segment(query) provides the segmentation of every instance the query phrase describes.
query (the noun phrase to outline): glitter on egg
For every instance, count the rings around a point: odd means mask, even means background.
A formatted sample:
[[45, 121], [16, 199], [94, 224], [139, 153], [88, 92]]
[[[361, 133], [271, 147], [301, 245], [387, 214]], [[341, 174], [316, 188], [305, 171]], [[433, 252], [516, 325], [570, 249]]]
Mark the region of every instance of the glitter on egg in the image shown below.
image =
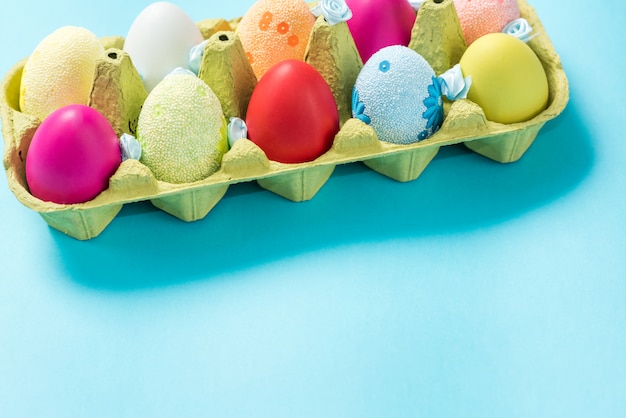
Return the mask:
[[465, 39], [468, 46], [480, 37], [488, 33], [501, 32], [508, 23], [520, 17], [520, 12], [517, 0], [483, 0], [479, 1], [465, 0], [454, 0], [454, 5], [456, 9]]
[[256, 76], [260, 79], [268, 69], [278, 62], [291, 59], [303, 61], [308, 39], [315, 22], [315, 17], [303, 0], [258, 0], [247, 12], [243, 17], [237, 28], [237, 32], [247, 56]]
[[409, 144], [428, 138], [439, 129], [443, 121], [443, 102], [440, 84], [432, 68], [422, 56], [407, 47], [397, 45], [381, 49], [369, 59], [359, 74], [353, 90], [353, 116], [363, 122], [372, 126], [380, 140], [397, 144]]

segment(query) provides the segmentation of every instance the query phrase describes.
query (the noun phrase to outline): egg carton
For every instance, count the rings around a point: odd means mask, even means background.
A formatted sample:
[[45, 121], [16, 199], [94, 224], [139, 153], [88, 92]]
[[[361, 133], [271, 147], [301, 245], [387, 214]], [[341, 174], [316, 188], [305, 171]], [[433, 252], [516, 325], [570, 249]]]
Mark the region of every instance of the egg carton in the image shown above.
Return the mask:
[[[204, 180], [183, 184], [173, 184], [157, 180], [149, 169], [137, 160], [125, 160], [110, 180], [108, 189], [89, 202], [77, 204], [56, 204], [37, 199], [29, 193], [25, 175], [25, 158], [31, 139], [41, 121], [19, 111], [19, 95], [21, 76], [26, 59], [16, 64], [6, 75], [2, 84], [0, 106], [5, 147], [4, 162], [10, 189], [21, 203], [38, 212], [50, 226], [79, 240], [86, 240], [98, 236], [116, 216], [124, 204], [149, 200], [156, 207], [184, 221], [194, 221], [204, 218], [233, 184], [255, 181], [263, 188], [296, 202], [311, 199], [330, 177], [336, 165], [360, 162], [375, 171], [401, 182], [415, 181], [443, 146], [462, 143], [474, 152], [503, 163], [516, 161], [524, 154], [546, 122], [560, 115], [568, 100], [568, 83], [559, 58], [534, 9], [524, 0], [518, 0], [521, 13], [538, 34], [527, 43], [539, 58], [546, 72], [549, 85], [549, 105], [539, 115], [524, 123], [502, 124], [489, 121], [480, 107], [466, 99], [445, 103], [445, 118], [441, 129], [428, 139], [409, 145], [399, 145], [379, 141], [373, 129], [359, 120], [351, 117], [351, 91], [362, 64], [346, 24], [329, 25], [321, 15], [317, 19], [309, 41], [305, 60], [319, 71], [329, 84], [337, 102], [341, 126], [330, 150], [315, 160], [307, 163], [287, 164], [270, 161], [259, 147], [247, 139], [238, 140], [224, 156], [220, 169]], [[226, 117], [244, 117], [248, 101], [257, 81], [248, 62], [235, 30], [239, 20], [208, 19], [197, 23], [207, 42], [199, 75], [217, 94]], [[124, 39], [120, 37], [102, 38], [106, 51], [97, 63], [90, 105], [99, 110], [109, 119], [117, 133], [135, 133], [139, 112], [147, 95], [140, 78], [128, 55], [122, 50]], [[458, 63], [466, 47], [452, 0], [426, 0], [419, 9], [409, 46], [423, 56], [439, 75]]]

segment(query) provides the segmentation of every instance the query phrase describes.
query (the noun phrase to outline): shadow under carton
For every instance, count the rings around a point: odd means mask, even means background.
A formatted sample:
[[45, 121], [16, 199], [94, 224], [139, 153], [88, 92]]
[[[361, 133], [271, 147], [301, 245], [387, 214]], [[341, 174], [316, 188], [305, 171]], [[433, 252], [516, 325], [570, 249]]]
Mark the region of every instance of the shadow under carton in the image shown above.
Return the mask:
[[[561, 113], [568, 102], [568, 83], [559, 58], [533, 8], [523, 0], [518, 0], [521, 12], [538, 34], [528, 43], [543, 64], [549, 82], [549, 106], [530, 121], [506, 125], [488, 121], [480, 107], [468, 100], [459, 100], [447, 105], [442, 129], [426, 140], [408, 145], [397, 145], [379, 141], [373, 129], [359, 120], [351, 118], [351, 90], [363, 65], [345, 22], [331, 26], [318, 16], [309, 41], [305, 60], [319, 71], [333, 91], [340, 115], [341, 127], [330, 150], [314, 161], [297, 164], [285, 164], [269, 161], [263, 151], [247, 139], [238, 140], [224, 156], [220, 169], [207, 178], [193, 183], [173, 184], [157, 180], [149, 169], [137, 160], [125, 160], [110, 180], [109, 188], [92, 200], [81, 204], [64, 205], [41, 201], [30, 194], [25, 177], [25, 161], [28, 147], [40, 121], [19, 111], [19, 93], [22, 72], [26, 59], [18, 63], [5, 75], [1, 88], [0, 106], [5, 147], [3, 160], [10, 189], [21, 203], [38, 212], [51, 227], [80, 240], [98, 236], [116, 216], [124, 204], [149, 200], [156, 207], [184, 221], [194, 221], [204, 218], [222, 198], [231, 184], [255, 181], [263, 188], [294, 201], [310, 200], [330, 177], [336, 165], [362, 161], [368, 168], [402, 182], [415, 180], [435, 157], [440, 147], [460, 143], [477, 153], [503, 163], [517, 161], [530, 146], [544, 124]], [[207, 19], [197, 24], [208, 40], [199, 75], [215, 92], [227, 117], [236, 116], [244, 118], [250, 96], [257, 82], [235, 31], [237, 20]], [[129, 57], [123, 50], [123, 39], [119, 37], [103, 38], [106, 51], [97, 64], [90, 104], [104, 114], [117, 132], [134, 134], [140, 110], [147, 94]], [[439, 74], [457, 63], [466, 47], [452, 0], [426, 0], [418, 12], [409, 47], [422, 54]]]

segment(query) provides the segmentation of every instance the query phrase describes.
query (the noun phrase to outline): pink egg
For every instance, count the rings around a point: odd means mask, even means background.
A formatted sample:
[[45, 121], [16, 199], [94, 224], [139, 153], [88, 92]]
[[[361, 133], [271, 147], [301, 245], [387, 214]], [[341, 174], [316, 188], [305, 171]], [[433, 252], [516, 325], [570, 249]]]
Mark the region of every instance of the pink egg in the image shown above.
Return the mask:
[[411, 33], [417, 14], [407, 0], [345, 0], [353, 15], [347, 23], [363, 62], [367, 61], [373, 54], [384, 47], [395, 45], [407, 46], [410, 41]]
[[91, 200], [108, 187], [109, 179], [115, 172], [121, 163], [121, 156], [118, 139], [115, 132], [106, 118], [96, 110], [83, 105], [70, 105], [59, 109], [49, 115], [40, 125], [34, 135], [26, 156], [26, 178], [31, 194], [41, 200], [63, 204], [71, 204], [85, 202]]
[[520, 17], [520, 12], [517, 0], [454, 0], [454, 3], [465, 39], [468, 46], [481, 36], [490, 33], [501, 32], [504, 27], [510, 22]]

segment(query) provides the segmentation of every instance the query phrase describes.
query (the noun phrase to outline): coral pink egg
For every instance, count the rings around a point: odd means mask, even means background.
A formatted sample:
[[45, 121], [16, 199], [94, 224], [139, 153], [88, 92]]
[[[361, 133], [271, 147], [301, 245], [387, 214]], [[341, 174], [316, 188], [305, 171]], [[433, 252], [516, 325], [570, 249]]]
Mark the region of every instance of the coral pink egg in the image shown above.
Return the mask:
[[517, 0], [453, 0], [464, 35], [466, 42], [468, 46], [481, 36], [490, 33], [501, 32], [504, 27], [510, 22], [520, 17], [520, 12]]
[[302, 0], [259, 0], [244, 15], [237, 28], [237, 32], [247, 56], [258, 79], [271, 67], [280, 61], [292, 59], [303, 60], [315, 19], [306, 3]]
[[334, 138], [339, 129], [339, 117], [336, 103], [329, 86], [317, 70], [305, 62], [294, 60], [287, 60], [279, 63], [272, 67], [259, 82], [254, 90], [249, 103], [246, 120], [249, 139], [260, 147], [270, 160], [286, 163], [297, 163], [311, 161], [320, 156], [331, 148]]
[[26, 163], [26, 178], [31, 194], [41, 200], [64, 204], [71, 204], [85, 202], [91, 200], [108, 187], [109, 179], [121, 164], [121, 155], [117, 136], [107, 119], [95, 109], [82, 105], [70, 105], [59, 109], [49, 115], [40, 125], [34, 135], [27, 154]]
[[354, 15], [347, 22], [349, 28], [363, 62], [367, 61], [373, 54], [384, 47], [395, 45], [407, 46], [410, 41], [411, 33], [417, 14], [407, 0], [345, 0]]

